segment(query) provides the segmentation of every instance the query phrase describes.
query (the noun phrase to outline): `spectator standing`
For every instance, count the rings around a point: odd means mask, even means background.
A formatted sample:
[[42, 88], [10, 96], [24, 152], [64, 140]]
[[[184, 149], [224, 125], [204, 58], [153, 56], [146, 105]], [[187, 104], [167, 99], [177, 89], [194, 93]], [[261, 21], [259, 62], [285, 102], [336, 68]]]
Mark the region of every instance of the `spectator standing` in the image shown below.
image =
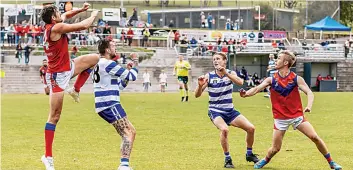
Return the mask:
[[34, 49], [33, 46], [32, 48], [30, 43], [27, 43], [27, 44], [24, 49], [25, 59], [25, 63], [27, 66], [29, 62], [29, 58], [30, 54]]
[[323, 80], [323, 76], [322, 78], [321, 74], [318, 74], [316, 81], [317, 90], [320, 91], [320, 81]]
[[125, 42], [126, 44], [126, 40], [127, 38], [126, 33], [124, 29], [122, 29], [121, 34], [121, 40], [123, 44], [123, 47]]
[[128, 22], [128, 26], [133, 26], [133, 24], [134, 26], [133, 21], [138, 21], [137, 10], [136, 8], [133, 8], [133, 14], [130, 18]]
[[18, 58], [18, 64], [20, 64], [22, 57], [22, 52], [23, 48], [22, 47], [21, 42], [20, 40], [16, 47], [16, 58]]
[[167, 43], [167, 48], [170, 49], [168, 48], [173, 48], [173, 40], [175, 39], [175, 35], [173, 31], [174, 30], [170, 30], [168, 34]]
[[34, 43], [36, 44], [40, 44], [40, 38], [41, 40], [40, 34], [41, 30], [39, 26], [38, 25], [34, 25], [32, 30], [33, 34], [32, 34], [34, 39]]
[[150, 33], [148, 28], [147, 27], [143, 33], [143, 38], [142, 45], [143, 47], [147, 47], [148, 46], [147, 43], [148, 45], [148, 40], [150, 36]]
[[2, 42], [3, 47], [5, 43], [5, 27], [0, 27], [0, 32], [1, 30], [0, 37], [0, 45]]
[[204, 12], [202, 12], [200, 13], [201, 21], [201, 28], [206, 28], [206, 18]]
[[149, 74], [147, 69], [146, 69], [144, 74], [143, 75], [143, 82], [144, 92], [148, 92], [148, 87], [151, 86], [150, 78], [150, 74]]
[[111, 27], [106, 23], [104, 28], [103, 29], [103, 37], [105, 38], [109, 36], [111, 36]]
[[43, 65], [41, 66], [39, 70], [40, 74], [41, 81], [44, 85], [44, 90], [46, 95], [49, 95], [50, 91], [46, 81], [46, 77], [47, 67], [48, 69], [47, 64], [47, 59], [44, 59], [43, 61]]
[[10, 24], [9, 28], [8, 26], [7, 29], [8, 33], [7, 34], [7, 39], [9, 46], [15, 45], [15, 32], [16, 32], [13, 24]]
[[163, 71], [165, 70], [162, 70], [160, 76], [159, 74], [160, 84], [161, 92], [165, 92], [165, 90], [167, 86], [167, 74]]
[[[273, 77], [273, 76], [277, 71], [275, 68], [275, 63], [274, 54], [270, 54], [269, 57], [268, 67], [267, 70], [269, 77]], [[268, 94], [263, 97], [270, 97], [270, 87], [267, 87]]]
[[347, 39], [344, 45], [345, 53], [345, 58], [347, 58], [350, 48], [350, 44], [349, 39]]
[[231, 30], [231, 24], [230, 19], [227, 19], [227, 20], [225, 24], [225, 30]]
[[212, 13], [209, 13], [207, 18], [208, 26], [208, 27], [211, 31], [213, 22], [213, 18], [211, 14]]
[[174, 36], [174, 43], [175, 45], [179, 43], [180, 38], [180, 34], [178, 30], [176, 30]]
[[22, 25], [18, 24], [17, 23], [14, 27], [15, 31], [15, 44], [19, 44], [19, 42], [23, 27], [22, 29]]
[[26, 30], [27, 37], [28, 39], [27, 44], [31, 45], [33, 41], [33, 34], [35, 31], [33, 25], [31, 24], [32, 25], [27, 25]]

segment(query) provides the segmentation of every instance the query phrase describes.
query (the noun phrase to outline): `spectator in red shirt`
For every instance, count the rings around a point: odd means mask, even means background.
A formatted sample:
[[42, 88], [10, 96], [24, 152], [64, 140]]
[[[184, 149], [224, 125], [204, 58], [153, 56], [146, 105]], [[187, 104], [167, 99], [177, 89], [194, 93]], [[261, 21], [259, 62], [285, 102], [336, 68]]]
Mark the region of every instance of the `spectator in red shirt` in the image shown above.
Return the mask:
[[131, 26], [130, 26], [128, 31], [127, 32], [128, 45], [131, 47], [132, 39], [134, 35], [134, 33], [132, 29], [131, 30]]
[[41, 27], [39, 25], [35, 25], [32, 30], [33, 32], [33, 37], [35, 38], [35, 42], [36, 44], [40, 44], [40, 41], [41, 37], [40, 39], [41, 34], [40, 36], [41, 31]]
[[179, 43], [180, 38], [180, 34], [178, 30], [175, 32], [174, 39], [174, 41], [175, 45]]
[[44, 85], [44, 90], [46, 95], [49, 95], [50, 91], [46, 81], [47, 64], [47, 59], [44, 59], [43, 61], [43, 65], [41, 66], [39, 70], [40, 74], [41, 81]]
[[16, 23], [14, 27], [16, 32], [15, 35], [16, 35], [15, 40], [15, 42], [17, 45], [20, 39], [21, 34], [23, 29], [22, 25], [17, 24]]
[[221, 51], [226, 54], [228, 53], [228, 47], [226, 43], [227, 42], [223, 42], [223, 43]]
[[31, 24], [32, 25], [27, 25], [25, 31], [26, 36], [27, 34], [28, 42], [27, 42], [30, 46], [32, 44], [33, 40], [33, 34], [34, 30], [33, 29], [33, 25]]
[[324, 79], [322, 78], [321, 74], [318, 74], [316, 81], [316, 85], [319, 91], [320, 87], [319, 89], [320, 85], [320, 81]]

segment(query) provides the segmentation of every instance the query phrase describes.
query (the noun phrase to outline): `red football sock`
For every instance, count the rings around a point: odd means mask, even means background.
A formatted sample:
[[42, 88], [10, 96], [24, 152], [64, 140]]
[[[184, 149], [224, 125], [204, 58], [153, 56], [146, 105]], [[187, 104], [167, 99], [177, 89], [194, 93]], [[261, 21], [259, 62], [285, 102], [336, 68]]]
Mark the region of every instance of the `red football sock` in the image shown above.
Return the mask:
[[74, 88], [76, 92], [80, 92], [80, 90], [85, 83], [89, 77], [92, 70], [93, 69], [88, 69], [84, 71], [79, 74], [75, 82], [74, 87]]
[[46, 123], [45, 130], [45, 151], [46, 149], [45, 156], [48, 157], [52, 157], [52, 146], [54, 138], [54, 136], [56, 125], [50, 123]]

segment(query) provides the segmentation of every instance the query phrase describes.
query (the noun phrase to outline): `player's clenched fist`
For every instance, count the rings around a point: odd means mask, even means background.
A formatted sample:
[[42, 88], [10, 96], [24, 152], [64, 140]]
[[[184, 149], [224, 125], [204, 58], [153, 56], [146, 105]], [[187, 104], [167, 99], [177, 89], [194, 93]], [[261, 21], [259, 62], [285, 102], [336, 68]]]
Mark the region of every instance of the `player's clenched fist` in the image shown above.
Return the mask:
[[198, 82], [199, 86], [203, 86], [208, 80], [208, 78], [207, 80], [203, 74], [202, 76], [198, 77]]
[[85, 11], [89, 9], [90, 5], [89, 3], [84, 3], [82, 9]]

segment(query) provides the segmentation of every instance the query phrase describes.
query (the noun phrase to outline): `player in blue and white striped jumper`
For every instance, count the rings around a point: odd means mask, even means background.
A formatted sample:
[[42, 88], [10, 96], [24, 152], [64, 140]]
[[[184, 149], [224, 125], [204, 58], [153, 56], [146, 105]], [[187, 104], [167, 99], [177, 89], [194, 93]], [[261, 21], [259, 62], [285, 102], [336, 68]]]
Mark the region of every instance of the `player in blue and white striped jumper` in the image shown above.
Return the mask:
[[213, 57], [213, 64], [215, 68], [215, 71], [210, 72], [198, 78], [198, 85], [195, 92], [195, 97], [199, 98], [206, 87], [208, 88], [209, 98], [209, 103], [208, 114], [211, 120], [214, 124], [220, 131], [220, 135], [221, 145], [223, 149], [225, 157], [225, 161], [224, 168], [234, 168], [231, 157], [229, 153], [228, 135], [229, 131], [228, 126], [232, 126], [240, 128], [247, 132], [246, 141], [247, 146], [246, 159], [248, 162], [252, 162], [256, 163], [258, 160], [257, 156], [252, 152], [252, 148], [254, 141], [254, 137], [255, 127], [242, 115], [238, 111], [234, 109], [232, 93], [233, 89], [233, 83], [239, 85], [243, 84], [244, 80], [237, 76], [237, 74], [233, 71], [226, 69], [227, 57], [224, 53], [216, 53]]
[[98, 49], [101, 57], [98, 63], [95, 67], [93, 74], [94, 87], [95, 101], [95, 108], [97, 113], [105, 120], [109, 123], [112, 124], [118, 133], [122, 137], [121, 152], [121, 162], [118, 170], [131, 170], [129, 163], [129, 159], [135, 137], [136, 133], [135, 129], [131, 123], [128, 119], [126, 114], [120, 102], [120, 91], [124, 89], [127, 85], [129, 81], [135, 81], [137, 77], [138, 70], [137, 69], [138, 61], [137, 54], [130, 55], [133, 62], [128, 64], [126, 69], [116, 64], [116, 62], [112, 60], [116, 55], [115, 50], [115, 44], [112, 40], [103, 40], [99, 41], [98, 45]]

